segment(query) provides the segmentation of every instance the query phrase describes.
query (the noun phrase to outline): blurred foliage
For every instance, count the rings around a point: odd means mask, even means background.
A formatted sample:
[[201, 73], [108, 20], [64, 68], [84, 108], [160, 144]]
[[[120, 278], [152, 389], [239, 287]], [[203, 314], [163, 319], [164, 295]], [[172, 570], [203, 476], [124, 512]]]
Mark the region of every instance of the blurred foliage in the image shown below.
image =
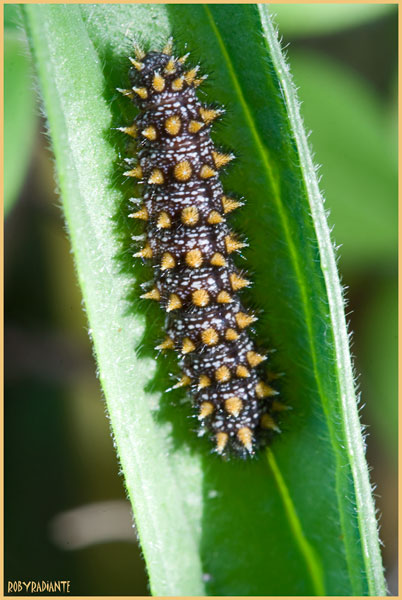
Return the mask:
[[[8, 16], [7, 23], [4, 33], [4, 169], [6, 175], [4, 182], [4, 210], [7, 215], [17, 198], [21, 187], [24, 181], [30, 160], [37, 121], [37, 110], [35, 106], [35, 96], [31, 79], [31, 70], [30, 59], [25, 41], [21, 32], [16, 29], [15, 22], [15, 7], [11, 7], [12, 18]], [[5, 10], [6, 15], [9, 15], [9, 10]]]
[[317, 56], [303, 51], [294, 56], [290, 53], [290, 62], [295, 82], [298, 87], [306, 128], [312, 131], [310, 140], [318, 163], [327, 207], [330, 211], [329, 222], [335, 225], [333, 239], [343, 247], [340, 252], [343, 269], [360, 269], [374, 260], [382, 261], [396, 254], [398, 236], [397, 219], [397, 156], [395, 152], [396, 127], [389, 137], [383, 103], [370, 86], [355, 73], [325, 56]]
[[392, 4], [354, 4], [350, 3], [340, 4], [323, 3], [295, 4], [290, 4], [286, 3], [278, 4], [272, 3], [271, 10], [279, 27], [281, 34], [287, 36], [304, 36], [309, 35], [331, 33], [335, 31], [369, 22], [377, 18], [390, 13], [393, 9]]
[[[7, 221], [5, 246], [6, 258], [6, 497], [6, 578], [73, 577], [82, 594], [147, 594], [148, 590], [139, 549], [133, 544], [105, 544], [70, 553], [54, 548], [48, 536], [49, 520], [61, 511], [93, 500], [125, 497], [121, 481], [117, 476], [114, 450], [107, 428], [98, 382], [86, 383], [93, 375], [94, 367], [78, 290], [53, 189], [52, 166], [43, 144], [35, 147], [34, 168], [29, 187]], [[365, 406], [363, 421], [369, 425], [369, 454], [384, 506], [381, 531], [386, 550], [394, 547], [396, 513], [388, 496], [397, 492], [380, 478], [388, 462], [396, 462], [397, 395], [396, 336], [397, 327], [396, 240], [396, 153], [397, 83], [395, 6], [385, 5], [280, 5], [271, 5], [286, 42], [290, 42], [288, 53], [300, 97], [307, 128], [312, 130], [312, 142], [323, 177], [322, 184], [335, 228], [334, 241], [344, 244], [339, 253], [350, 304], [354, 344]], [[5, 103], [8, 95], [7, 62], [10, 55], [26, 57], [25, 50], [7, 42], [10, 27], [16, 31], [18, 6], [5, 5]], [[5, 156], [5, 186], [13, 187], [13, 167], [17, 163], [20, 181], [14, 184], [19, 189], [23, 180], [22, 156], [13, 154], [5, 139], [5, 148], [14, 162], [9, 167]], [[26, 66], [18, 70], [21, 80], [10, 85], [17, 90], [22, 85], [24, 102], [33, 93]], [[28, 426], [38, 421], [37, 435], [20, 437], [20, 413], [25, 414]], [[25, 140], [18, 125], [6, 110], [5, 119], [12, 139]], [[53, 348], [37, 352], [48, 334], [63, 332]], [[309, 35], [321, 36], [321, 47], [306, 54], [305, 47], [310, 41]], [[397, 555], [386, 554], [386, 568], [392, 576]], [[379, 74], [387, 74], [391, 67], [393, 76], [380, 81], [381, 98], [375, 92]], [[55, 356], [59, 365], [56, 386], [49, 366]], [[370, 59], [372, 47], [389, 49], [388, 55], [378, 51], [378, 63]], [[65, 350], [66, 340], [72, 341], [74, 358]], [[397, 594], [395, 580], [389, 580], [390, 592]], [[14, 347], [16, 334], [22, 334], [21, 345]], [[388, 14], [389, 30], [380, 26]], [[369, 32], [362, 24], [371, 21]], [[346, 193], [352, 185], [355, 194]]]

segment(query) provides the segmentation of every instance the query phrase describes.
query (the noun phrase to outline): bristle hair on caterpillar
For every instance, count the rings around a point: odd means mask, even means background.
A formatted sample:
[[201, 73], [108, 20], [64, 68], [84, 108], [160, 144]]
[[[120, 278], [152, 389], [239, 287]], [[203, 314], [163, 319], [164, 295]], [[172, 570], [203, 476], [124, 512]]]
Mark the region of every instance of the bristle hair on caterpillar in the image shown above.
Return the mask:
[[234, 155], [220, 151], [211, 140], [211, 127], [224, 111], [219, 108], [203, 105], [197, 97], [196, 90], [204, 80], [197, 66], [187, 66], [188, 54], [177, 58], [173, 53], [173, 43], [170, 39], [162, 50], [145, 51], [135, 44], [130, 69], [131, 88], [119, 90], [140, 108], [134, 123], [119, 129], [138, 141], [137, 163], [124, 174], [136, 179], [142, 189], [142, 200], [130, 216], [146, 224], [146, 242], [134, 256], [154, 266], [154, 286], [141, 297], [158, 303], [167, 314], [165, 339], [156, 346], [157, 351], [176, 351], [182, 376], [176, 386], [188, 388], [201, 430], [210, 432], [215, 452], [224, 456], [235, 454], [244, 457], [251, 456], [279, 430], [273, 412], [287, 408], [275, 399], [278, 393], [265, 379], [263, 369], [266, 354], [256, 348], [249, 329], [256, 317], [242, 305], [238, 292], [251, 285], [249, 278], [236, 267], [233, 256], [247, 244], [229, 228], [227, 215], [243, 203], [224, 192], [218, 172], [234, 159]]

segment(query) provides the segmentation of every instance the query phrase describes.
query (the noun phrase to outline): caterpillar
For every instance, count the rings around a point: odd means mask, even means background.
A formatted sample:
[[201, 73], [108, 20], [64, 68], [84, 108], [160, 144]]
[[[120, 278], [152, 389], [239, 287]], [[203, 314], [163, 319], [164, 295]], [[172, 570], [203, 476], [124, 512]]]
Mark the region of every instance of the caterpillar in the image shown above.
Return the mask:
[[199, 66], [186, 69], [187, 54], [178, 59], [173, 56], [173, 42], [170, 38], [162, 51], [144, 52], [138, 45], [134, 46], [135, 58], [130, 57], [131, 67], [129, 72], [132, 88], [117, 90], [138, 104], [139, 114], [132, 125], [118, 129], [139, 141], [137, 164], [123, 175], [136, 178], [143, 187], [142, 199], [132, 199], [138, 206], [130, 217], [147, 222], [146, 243], [134, 256], [150, 262], [154, 268], [154, 287], [140, 297], [159, 302], [166, 313], [166, 339], [155, 348], [160, 351], [173, 350], [177, 352], [183, 376], [175, 387], [188, 386], [202, 431], [209, 430], [214, 440], [216, 452], [221, 455], [235, 454], [246, 457], [254, 454], [259, 444], [280, 430], [271, 413], [287, 408], [274, 398], [279, 393], [261, 377], [261, 365], [268, 357], [257, 350], [247, 330], [257, 317], [245, 310], [237, 294], [251, 283], [235, 265], [232, 256], [247, 244], [230, 231], [225, 215], [242, 206], [243, 202], [225, 195], [218, 174], [235, 156], [215, 149], [210, 133], [212, 123], [225, 111], [221, 108], [203, 106], [196, 96], [196, 89], [206, 78], [198, 76]]

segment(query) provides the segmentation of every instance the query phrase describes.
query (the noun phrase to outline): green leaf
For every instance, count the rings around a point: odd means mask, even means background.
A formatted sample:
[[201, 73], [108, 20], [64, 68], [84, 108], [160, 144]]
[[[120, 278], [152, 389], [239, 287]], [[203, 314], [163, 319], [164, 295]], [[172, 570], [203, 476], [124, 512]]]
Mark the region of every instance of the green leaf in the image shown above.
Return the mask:
[[31, 67], [25, 40], [19, 31], [7, 27], [4, 38], [4, 87], [5, 91], [4, 100], [4, 171], [5, 175], [4, 186], [4, 211], [6, 216], [17, 199], [21, 187], [24, 181], [30, 158], [36, 127], [35, 98], [31, 78]]
[[312, 131], [310, 140], [313, 145], [317, 162], [321, 165], [322, 185], [326, 198], [326, 206], [330, 211], [330, 223], [335, 224], [334, 235], [337, 244], [342, 244], [342, 267], [356, 268], [365, 264], [395, 256], [397, 245], [397, 154], [394, 150], [394, 143], [388, 135], [385, 108], [369, 86], [352, 73], [335, 62], [323, 56], [318, 57], [307, 53], [290, 53], [290, 60], [295, 82], [298, 87], [306, 129]]
[[318, 35], [335, 32], [350, 27], [362, 25], [371, 21], [387, 15], [396, 8], [391, 4], [354, 4], [350, 3], [340, 4], [270, 4], [270, 10], [279, 26], [282, 33], [287, 36]]
[[[26, 20], [50, 126], [63, 202], [112, 426], [149, 573], [152, 591], [155, 595], [355, 595], [384, 593], [384, 587], [373, 505], [358, 420], [340, 286], [316, 180], [288, 73], [264, 6], [250, 5], [25, 5]], [[294, 410], [282, 420], [283, 434], [254, 460], [225, 462], [211, 453], [208, 441], [196, 439], [190, 406], [181, 402], [182, 396], [163, 392], [175, 363], [173, 359], [154, 359], [153, 345], [162, 331], [163, 316], [159, 309], [136, 301], [140, 292], [132, 283], [144, 281], [149, 271], [132, 263], [126, 203], [133, 186], [121, 184], [123, 142], [112, 128], [128, 122], [133, 113], [127, 102], [116, 94], [115, 87], [126, 87], [130, 38], [137, 37], [152, 48], [159, 48], [172, 31], [182, 51], [186, 44], [213, 75], [203, 98], [229, 106], [228, 118], [216, 130], [215, 139], [239, 154], [239, 165], [224, 178], [226, 187], [246, 196], [247, 205], [234, 220], [238, 229], [250, 236], [247, 265], [256, 280], [248, 302], [264, 310], [258, 325], [259, 342], [266, 348], [277, 347], [271, 366], [286, 373], [281, 386], [282, 397]]]
[[10, 4], [6, 4], [4, 7], [4, 28], [7, 30], [11, 29], [16, 30], [20, 25], [21, 16], [20, 9], [19, 5], [15, 4], [16, 5]]

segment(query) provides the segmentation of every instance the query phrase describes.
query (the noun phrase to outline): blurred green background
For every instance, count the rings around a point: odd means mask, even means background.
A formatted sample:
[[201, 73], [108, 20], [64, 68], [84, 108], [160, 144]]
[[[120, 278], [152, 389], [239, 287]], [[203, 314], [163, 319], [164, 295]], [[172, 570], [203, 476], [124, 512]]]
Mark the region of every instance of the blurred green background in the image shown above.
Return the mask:
[[[87, 326], [53, 176], [52, 156], [32, 77], [30, 61], [16, 5], [5, 5], [5, 360], [5, 580], [71, 580], [72, 595], [145, 595], [149, 593], [143, 562], [130, 517], [130, 507], [125, 495], [90, 345]], [[362, 397], [361, 419], [367, 427], [367, 452], [379, 512], [384, 559], [390, 592], [397, 595], [397, 105], [397, 6], [368, 4], [312, 5], [271, 4], [287, 52], [302, 103], [302, 112], [320, 170], [334, 240], [340, 245], [339, 265], [346, 291], [356, 370]]]

